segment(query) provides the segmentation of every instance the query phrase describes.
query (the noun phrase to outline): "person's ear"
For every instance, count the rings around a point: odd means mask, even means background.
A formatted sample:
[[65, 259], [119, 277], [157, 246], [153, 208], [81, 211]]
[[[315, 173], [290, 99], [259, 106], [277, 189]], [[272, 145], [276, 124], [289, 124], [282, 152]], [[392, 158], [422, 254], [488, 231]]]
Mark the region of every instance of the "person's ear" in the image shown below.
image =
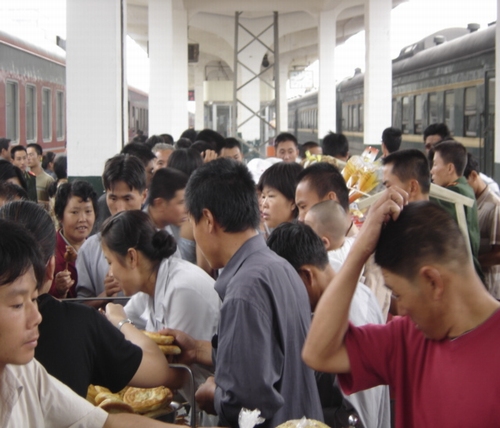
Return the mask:
[[46, 266], [45, 277], [45, 281], [49, 281], [50, 280], [52, 282], [55, 276], [55, 274], [54, 276], [56, 260], [55, 255], [53, 255], [49, 260]]
[[419, 275], [423, 283], [424, 291], [432, 300], [440, 300], [443, 296], [445, 289], [445, 279], [441, 271], [437, 268], [433, 266], [422, 266], [419, 271]]
[[338, 201], [337, 197], [335, 192], [331, 191], [327, 193], [327, 194], [323, 200], [329, 200]]
[[142, 192], [142, 196], [141, 205], [145, 205], [144, 204], [147, 198], [148, 194], [148, 189], [146, 189]]
[[310, 269], [305, 267], [303, 267], [298, 270], [298, 273], [308, 291], [312, 289], [313, 279], [313, 275]]
[[206, 227], [206, 231], [209, 233], [213, 233], [216, 231], [217, 225], [215, 221], [214, 217], [210, 210], [206, 209], [205, 207], [202, 211], [202, 218], [199, 220], [204, 222], [204, 226]]
[[128, 264], [130, 268], [135, 269], [137, 266], [138, 262], [138, 258], [139, 256], [137, 250], [134, 248], [129, 248], [127, 251], [126, 259], [126, 263]]
[[328, 248], [330, 248], [331, 243], [328, 237], [324, 236], [322, 238], [321, 236], [321, 241], [322, 241], [324, 245], [326, 250], [328, 251]]

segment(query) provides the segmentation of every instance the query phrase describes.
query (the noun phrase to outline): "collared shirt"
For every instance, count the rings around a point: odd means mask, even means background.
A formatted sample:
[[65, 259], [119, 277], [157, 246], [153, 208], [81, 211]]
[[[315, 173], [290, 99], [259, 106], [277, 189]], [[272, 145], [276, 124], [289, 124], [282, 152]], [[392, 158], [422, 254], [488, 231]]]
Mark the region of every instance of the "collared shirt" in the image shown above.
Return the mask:
[[5, 428], [43, 428], [47, 427], [62, 428], [98, 428], [104, 426], [108, 415], [105, 411], [93, 405], [72, 391], [66, 386], [48, 374], [45, 370], [35, 359], [25, 365], [7, 365], [0, 378], [0, 427]]
[[221, 426], [238, 426], [238, 415], [242, 407], [259, 410], [266, 421], [258, 427], [274, 427], [290, 419], [300, 419], [304, 416], [319, 420], [323, 419], [319, 396], [313, 371], [302, 362], [301, 352], [310, 324], [310, 305], [305, 287], [297, 273], [290, 264], [269, 249], [261, 235], [257, 235], [244, 243], [228, 262], [216, 283], [215, 287], [223, 302], [217, 342], [214, 352], [216, 390], [214, 404]]

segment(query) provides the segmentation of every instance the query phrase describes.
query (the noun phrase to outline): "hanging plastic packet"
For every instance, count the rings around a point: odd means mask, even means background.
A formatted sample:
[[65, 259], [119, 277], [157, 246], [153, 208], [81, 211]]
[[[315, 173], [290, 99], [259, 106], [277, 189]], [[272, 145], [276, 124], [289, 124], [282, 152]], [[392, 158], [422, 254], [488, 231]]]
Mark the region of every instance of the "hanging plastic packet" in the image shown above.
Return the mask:
[[266, 420], [260, 416], [261, 412], [257, 409], [251, 410], [244, 408], [242, 408], [239, 413], [238, 422], [240, 428], [252, 428], [262, 423]]

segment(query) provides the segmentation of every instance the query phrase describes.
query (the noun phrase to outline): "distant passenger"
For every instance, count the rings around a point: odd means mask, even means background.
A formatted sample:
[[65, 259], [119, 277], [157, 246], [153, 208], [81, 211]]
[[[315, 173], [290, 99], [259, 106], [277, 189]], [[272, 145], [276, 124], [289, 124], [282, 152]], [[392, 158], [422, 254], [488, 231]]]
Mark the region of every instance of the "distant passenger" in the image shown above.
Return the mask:
[[172, 153], [175, 149], [173, 145], [161, 142], [156, 144], [155, 145], [152, 150], [153, 154], [156, 156], [156, 160], [155, 164], [154, 171], [155, 172], [162, 168], [166, 168], [168, 159]]
[[0, 182], [0, 207], [4, 205], [9, 202], [19, 200], [28, 200], [27, 193], [25, 189], [18, 185], [10, 182]]
[[436, 123], [428, 126], [424, 131], [423, 137], [426, 153], [428, 154], [431, 149], [432, 149], [434, 145], [446, 139], [450, 138], [450, 131], [445, 123]]
[[54, 172], [54, 163], [56, 156], [55, 152], [49, 151], [43, 155], [42, 166], [43, 170], [49, 175], [56, 180], [57, 178]]
[[401, 145], [402, 139], [402, 133], [400, 129], [389, 127], [384, 130], [382, 134], [382, 147], [383, 157], [385, 157], [392, 153], [393, 153], [399, 150]]
[[41, 146], [35, 143], [27, 144], [27, 163], [31, 171], [36, 175], [36, 186], [38, 202], [48, 207], [49, 198], [48, 193], [49, 186], [55, 180], [44, 171], [41, 164], [42, 160], [43, 150]]
[[215, 152], [219, 152], [224, 145], [225, 138], [219, 133], [213, 130], [209, 129], [204, 129], [197, 134], [195, 142], [200, 141], [204, 141], [215, 146]]
[[165, 143], [165, 141], [161, 136], [157, 135], [153, 135], [149, 137], [144, 143], [151, 151], [155, 145], [159, 143]]
[[194, 129], [190, 128], [188, 129], [187, 129], [181, 134], [180, 139], [184, 139], [182, 138], [188, 139], [193, 143], [195, 140], [196, 142], [196, 137], [198, 133]]
[[299, 155], [299, 147], [298, 142], [296, 138], [293, 134], [284, 132], [279, 134], [275, 139], [274, 143], [275, 147], [276, 157], [281, 158], [285, 162], [296, 162]]
[[7, 138], [0, 138], [0, 158], [6, 160], [10, 162], [12, 161], [11, 157], [10, 148], [10, 144], [11, 140]]
[[187, 138], [182, 137], [184, 138], [180, 138], [174, 145], [175, 149], [180, 149], [184, 148], [185, 149], [190, 148], [193, 143], [194, 142]]
[[243, 162], [243, 158], [242, 149], [241, 143], [235, 138], [225, 138], [223, 147], [220, 150], [218, 154], [219, 157], [230, 158], [235, 160], [239, 162]]
[[317, 143], [312, 141], [310, 141], [301, 145], [299, 151], [300, 158], [302, 159], [306, 158], [306, 152], [308, 152], [308, 150], [311, 155], [322, 155], [323, 153], [322, 147]]
[[37, 196], [36, 185], [36, 178], [35, 174], [27, 170], [27, 152], [25, 147], [21, 145], [18, 145], [11, 148], [11, 152], [12, 163], [19, 168], [20, 168], [23, 173], [24, 178], [26, 182], [27, 187], [28, 199], [34, 202], [38, 202]]
[[330, 131], [323, 139], [322, 146], [324, 155], [328, 155], [338, 159], [345, 162], [349, 159], [349, 146], [347, 138], [343, 134], [339, 133], [334, 133]]
[[160, 135], [160, 136], [166, 144], [174, 145], [174, 140], [172, 136], [172, 135], [165, 133], [161, 134]]
[[496, 299], [500, 299], [500, 197], [494, 194], [488, 185], [481, 178], [477, 160], [468, 152], [468, 160], [464, 175], [474, 192], [477, 201], [480, 236], [479, 259], [485, 278], [486, 285], [489, 291]]
[[428, 161], [426, 157], [421, 151], [414, 149], [408, 149], [395, 152], [382, 159], [383, 166], [383, 184], [387, 189], [395, 185], [406, 191], [410, 202], [422, 200], [429, 200], [429, 196], [431, 180], [430, 169]]

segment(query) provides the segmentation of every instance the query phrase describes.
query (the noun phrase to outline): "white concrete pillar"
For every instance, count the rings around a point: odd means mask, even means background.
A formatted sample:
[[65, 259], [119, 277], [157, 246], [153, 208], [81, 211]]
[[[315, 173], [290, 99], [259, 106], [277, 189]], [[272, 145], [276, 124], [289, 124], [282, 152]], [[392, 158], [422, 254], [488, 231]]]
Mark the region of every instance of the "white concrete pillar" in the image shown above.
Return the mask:
[[201, 130], [205, 128], [204, 117], [204, 81], [205, 77], [204, 70], [204, 65], [198, 63], [195, 67], [194, 74], [195, 84], [194, 88], [195, 94], [195, 130]]
[[[497, 181], [500, 174], [500, 170], [497, 171], [497, 167], [496, 164], [500, 164], [500, 83], [497, 83], [496, 80], [500, 80], [496, 78], [495, 81], [495, 124], [494, 122], [495, 130], [494, 155], [494, 163], [495, 161], [494, 169], [494, 176]], [[499, 24], [496, 27], [496, 67], [497, 73], [500, 78], [500, 33]], [[499, 17], [500, 19], [500, 0], [497, 0], [497, 22], [500, 22]]]
[[78, 0], [67, 0], [67, 52], [66, 56], [67, 128], [68, 175], [72, 177], [101, 177], [105, 161], [120, 151], [123, 143], [127, 141], [128, 117], [127, 113], [128, 95], [126, 76], [123, 66], [124, 60], [125, 32], [122, 33], [122, 20], [126, 23], [126, 1]]
[[[176, 84], [174, 80], [173, 47], [173, 15], [172, 0], [149, 0], [148, 11], [149, 47], [150, 69], [149, 112], [149, 135], [168, 133], [173, 135], [174, 139], [180, 136], [174, 134], [173, 117], [171, 113], [173, 101], [172, 91]], [[184, 98], [187, 99], [187, 90]], [[186, 110], [186, 104], [182, 107]]]
[[172, 123], [170, 132], [176, 141], [180, 136], [188, 127], [188, 110], [187, 106], [188, 100], [188, 37], [187, 10], [173, 9], [173, 59], [172, 78], [170, 86], [172, 93], [172, 102], [170, 107], [172, 118]]
[[287, 85], [289, 64], [289, 60], [280, 60], [280, 66], [279, 71], [280, 75], [279, 80], [280, 84], [280, 88], [279, 92], [280, 96], [280, 100], [278, 101], [280, 104], [280, 128], [276, 133], [283, 132], [288, 132], [288, 110], [287, 89]]
[[368, 0], [365, 4], [366, 58], [366, 68], [364, 84], [364, 145], [380, 144], [382, 132], [385, 128], [391, 126], [392, 90], [392, 68], [390, 38], [391, 12], [392, 0]]
[[321, 12], [319, 18], [319, 83], [318, 106], [318, 138], [322, 139], [330, 131], [336, 131], [336, 88], [334, 70], [336, 39], [336, 27], [337, 13], [333, 10]]

